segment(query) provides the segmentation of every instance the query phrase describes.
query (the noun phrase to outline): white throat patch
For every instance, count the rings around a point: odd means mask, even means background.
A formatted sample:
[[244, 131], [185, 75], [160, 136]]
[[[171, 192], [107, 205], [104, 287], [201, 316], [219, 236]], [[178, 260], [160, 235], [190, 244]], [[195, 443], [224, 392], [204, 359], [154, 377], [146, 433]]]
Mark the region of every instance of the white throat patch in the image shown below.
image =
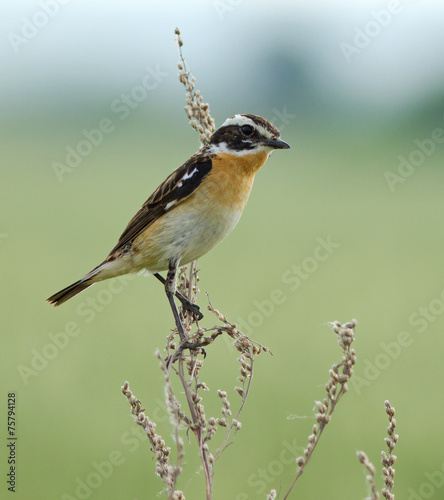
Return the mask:
[[211, 154], [225, 153], [227, 154], [237, 156], [243, 156], [260, 153], [260, 152], [264, 152], [270, 155], [274, 150], [274, 148], [267, 146], [263, 144], [259, 144], [255, 147], [251, 149], [237, 150], [229, 149], [226, 142], [222, 142], [216, 145], [211, 145], [207, 151]]

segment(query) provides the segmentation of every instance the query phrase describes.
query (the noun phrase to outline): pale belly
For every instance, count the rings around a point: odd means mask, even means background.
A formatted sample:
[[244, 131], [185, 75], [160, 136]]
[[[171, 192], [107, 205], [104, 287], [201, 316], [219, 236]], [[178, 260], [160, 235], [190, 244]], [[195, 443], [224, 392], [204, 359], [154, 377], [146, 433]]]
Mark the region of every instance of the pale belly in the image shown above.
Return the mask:
[[189, 209], [179, 214], [175, 210], [162, 216], [162, 224], [155, 224], [149, 238], [145, 238], [143, 234], [134, 241], [131, 254], [132, 263], [135, 268], [144, 269], [153, 272], [162, 271], [168, 269], [170, 259], [177, 259], [180, 265], [187, 264], [192, 261], [199, 258], [205, 254], [220, 242], [233, 230], [240, 218], [242, 210], [221, 210], [215, 213], [213, 206], [207, 210], [196, 211], [191, 204]]

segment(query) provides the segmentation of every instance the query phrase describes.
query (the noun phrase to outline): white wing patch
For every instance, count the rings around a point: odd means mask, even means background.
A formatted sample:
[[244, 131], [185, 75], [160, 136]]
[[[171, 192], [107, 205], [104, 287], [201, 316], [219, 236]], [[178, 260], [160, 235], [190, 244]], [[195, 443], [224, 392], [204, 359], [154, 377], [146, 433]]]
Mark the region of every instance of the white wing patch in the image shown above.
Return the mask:
[[[196, 166], [190, 173], [186, 173], [177, 184], [177, 188], [182, 188], [185, 181], [186, 181], [192, 178], [194, 174], [198, 173], [198, 169]], [[177, 205], [177, 200], [173, 200], [166, 205], [164, 210], [166, 211], [173, 207], [173, 206]]]
[[166, 211], [170, 209], [172, 207], [177, 204], [177, 200], [174, 200], [170, 202], [166, 205], [164, 210]]
[[178, 185], [180, 188], [183, 181], [190, 179], [198, 170], [197, 168], [193, 168], [195, 169], [191, 172], [186, 174], [182, 177], [181, 181]]
[[197, 168], [193, 168], [195, 169], [190, 173], [185, 174], [181, 179], [179, 183], [177, 185], [178, 188], [180, 188], [183, 186], [183, 182], [191, 178], [198, 170]]

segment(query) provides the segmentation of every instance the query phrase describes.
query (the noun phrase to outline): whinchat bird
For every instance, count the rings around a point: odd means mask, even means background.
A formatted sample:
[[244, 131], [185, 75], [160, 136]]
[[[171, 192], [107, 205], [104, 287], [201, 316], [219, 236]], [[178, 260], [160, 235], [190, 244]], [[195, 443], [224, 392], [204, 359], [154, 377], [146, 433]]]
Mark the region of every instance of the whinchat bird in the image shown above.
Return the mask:
[[[237, 115], [227, 119], [219, 129], [215, 131], [208, 143], [176, 170], [158, 187], [132, 219], [105, 260], [78, 281], [48, 298], [48, 302], [58, 306], [95, 283], [121, 275], [143, 271], [153, 274], [165, 284], [165, 290], [182, 340], [184, 340], [183, 330], [174, 300], [174, 295], [193, 311], [192, 304], [187, 304], [186, 299], [176, 292], [176, 275], [178, 266], [187, 264], [201, 257], [226, 237], [237, 224], [248, 200], [255, 175], [264, 164], [273, 150], [290, 148], [288, 144], [280, 139], [280, 131], [264, 118], [249, 114]], [[158, 272], [167, 270], [166, 281]]]

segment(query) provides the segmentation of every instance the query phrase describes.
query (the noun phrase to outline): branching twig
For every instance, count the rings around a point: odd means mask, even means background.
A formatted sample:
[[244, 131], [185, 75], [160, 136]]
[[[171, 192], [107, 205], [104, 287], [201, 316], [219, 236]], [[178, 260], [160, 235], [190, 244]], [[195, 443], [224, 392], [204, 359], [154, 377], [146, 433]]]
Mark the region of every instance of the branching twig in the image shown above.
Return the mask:
[[234, 345], [241, 354], [237, 361], [240, 363], [240, 375], [237, 380], [242, 384], [242, 387], [236, 386], [235, 391], [239, 394], [242, 399], [241, 406], [229, 425], [227, 422], [227, 417], [232, 415], [225, 391], [218, 391], [218, 395], [222, 399], [224, 406], [222, 413], [224, 418], [216, 420], [218, 424], [227, 428], [226, 434], [221, 446], [215, 455], [215, 459], [219, 458], [221, 454], [228, 445], [228, 441], [232, 431], [240, 430], [242, 424], [238, 419], [245, 405], [251, 385], [253, 373], [254, 355], [258, 355], [262, 352], [270, 352], [268, 348], [259, 344], [254, 342], [237, 329], [237, 325], [230, 323], [226, 317], [218, 310], [214, 308], [210, 300], [209, 301], [208, 309], [226, 326], [222, 327], [215, 327], [205, 331], [214, 330], [221, 332], [226, 332], [229, 336], [235, 340]]
[[[214, 462], [222, 453], [229, 443], [230, 436], [241, 428], [239, 417], [245, 405], [252, 379], [254, 355], [258, 355], [261, 351], [270, 352], [267, 348], [258, 344], [254, 343], [239, 331], [236, 325], [232, 323], [209, 302], [208, 309], [214, 314], [223, 325], [205, 329], [198, 327], [196, 333], [190, 336], [190, 341], [206, 346], [211, 344], [221, 334], [228, 334], [234, 341], [234, 346], [240, 353], [239, 361], [241, 374], [238, 380], [243, 386], [234, 388], [242, 398], [240, 406], [233, 419], [231, 405], [228, 400], [226, 391], [218, 390], [217, 392], [222, 401], [222, 418], [216, 418], [212, 417], [207, 419], [199, 390], [208, 390], [206, 384], [200, 381], [199, 375], [203, 365], [203, 361], [198, 359], [194, 352], [190, 352], [189, 357], [180, 357], [176, 372], [182, 385], [190, 414], [190, 418], [186, 423], [195, 436], [197, 441], [206, 483], [207, 498], [211, 498], [212, 492], [212, 480], [214, 473]], [[195, 301], [198, 290], [197, 268], [191, 265], [188, 277], [186, 267], [180, 269], [179, 280], [179, 292], [187, 294], [191, 301]], [[209, 443], [218, 428], [225, 428], [226, 432], [221, 445], [214, 455], [209, 450]], [[188, 332], [195, 321], [193, 317], [181, 309], [181, 313], [184, 319], [184, 327]], [[185, 364], [188, 371], [183, 370]]]

